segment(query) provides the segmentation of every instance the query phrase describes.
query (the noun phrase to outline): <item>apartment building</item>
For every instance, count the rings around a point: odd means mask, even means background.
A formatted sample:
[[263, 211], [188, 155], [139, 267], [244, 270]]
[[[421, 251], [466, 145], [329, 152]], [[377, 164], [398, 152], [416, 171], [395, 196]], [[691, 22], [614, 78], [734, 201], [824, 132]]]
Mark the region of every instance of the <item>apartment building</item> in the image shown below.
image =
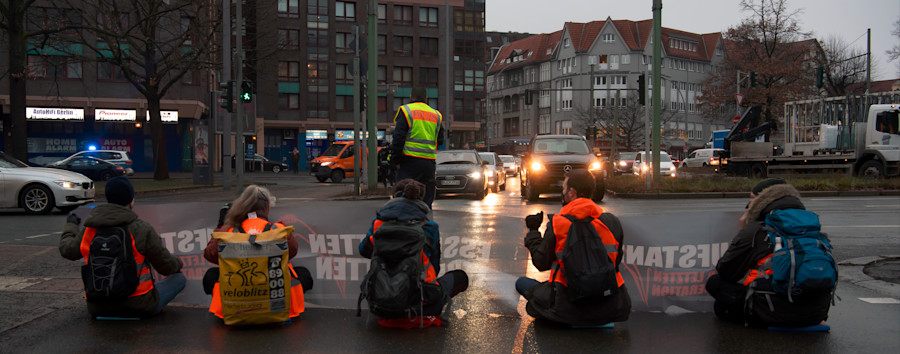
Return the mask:
[[[528, 138], [532, 135], [549, 133], [586, 135], [593, 138], [590, 128], [598, 128], [596, 121], [605, 112], [637, 106], [637, 76], [647, 73], [647, 101], [649, 105], [652, 85], [649, 79], [652, 67], [652, 20], [635, 21], [607, 19], [603, 21], [594, 21], [587, 23], [565, 23], [553, 48], [548, 48], [540, 54], [549, 55], [549, 84], [533, 98], [536, 108], [527, 105], [509, 106], [523, 111], [520, 116], [531, 116], [527, 123], [530, 127], [513, 129], [516, 124], [526, 124], [525, 119], [509, 119], [510, 112], [488, 115], [487, 127], [495, 127], [491, 133], [500, 132], [501, 139]], [[663, 60], [661, 89], [663, 131], [662, 148], [676, 158], [686, 155], [691, 150], [703, 147], [713, 131], [727, 127], [729, 122], [724, 117], [706, 117], [701, 114], [697, 101], [705, 79], [725, 57], [720, 33], [698, 34], [667, 28], [662, 28]], [[509, 74], [499, 62], [510, 58], [501, 55], [492, 63], [488, 79], [489, 83], [508, 79]], [[593, 145], [602, 151], [608, 151], [610, 147], [609, 133], [598, 131]], [[526, 45], [529, 39], [509, 44], [509, 52], [515, 52], [518, 46]], [[535, 120], [533, 109], [542, 110], [546, 98], [549, 102], [548, 113], [538, 113]], [[636, 147], [622, 146], [623, 140], [617, 142], [619, 149]], [[489, 90], [488, 97], [495, 97], [495, 90]]]

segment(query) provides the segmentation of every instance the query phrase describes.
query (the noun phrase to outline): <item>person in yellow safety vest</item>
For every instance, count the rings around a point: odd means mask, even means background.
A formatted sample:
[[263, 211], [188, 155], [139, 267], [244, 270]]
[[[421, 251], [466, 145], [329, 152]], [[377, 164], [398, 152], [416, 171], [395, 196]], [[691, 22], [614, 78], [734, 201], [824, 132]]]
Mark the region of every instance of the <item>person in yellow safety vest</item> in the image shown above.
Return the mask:
[[431, 209], [435, 194], [435, 163], [437, 147], [443, 144], [443, 136], [442, 117], [441, 113], [427, 104], [427, 95], [425, 87], [413, 87], [410, 96], [410, 103], [402, 106], [398, 110], [394, 119], [395, 126], [392, 134], [391, 161], [394, 167], [396, 181], [411, 178], [424, 184], [426, 188], [426, 194], [423, 200]]

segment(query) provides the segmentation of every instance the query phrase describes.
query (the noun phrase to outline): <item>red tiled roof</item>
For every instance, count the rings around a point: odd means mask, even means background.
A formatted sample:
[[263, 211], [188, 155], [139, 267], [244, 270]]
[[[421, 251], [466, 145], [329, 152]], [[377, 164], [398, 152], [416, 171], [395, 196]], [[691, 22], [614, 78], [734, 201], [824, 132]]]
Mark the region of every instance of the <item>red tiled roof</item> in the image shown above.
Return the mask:
[[[540, 34], [531, 36], [508, 44], [502, 47], [489, 70], [489, 74], [498, 71], [526, 65], [532, 63], [544, 61], [551, 57], [547, 53], [548, 48], [552, 52], [556, 47], [561, 37], [562, 30], [548, 34]], [[505, 60], [521, 55], [524, 59], [515, 62]]]
[[[889, 80], [871, 81], [870, 92], [871, 93], [890, 92], [895, 85], [900, 86], [900, 79], [893, 79]], [[847, 89], [847, 93], [861, 94], [865, 93], [865, 82], [858, 83], [851, 84]]]

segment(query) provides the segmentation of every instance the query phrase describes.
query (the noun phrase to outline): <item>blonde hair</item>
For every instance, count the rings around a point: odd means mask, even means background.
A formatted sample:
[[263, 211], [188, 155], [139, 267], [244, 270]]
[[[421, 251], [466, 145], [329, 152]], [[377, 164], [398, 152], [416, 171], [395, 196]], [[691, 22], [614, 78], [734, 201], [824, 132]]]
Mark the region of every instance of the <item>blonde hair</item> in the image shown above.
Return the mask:
[[247, 219], [249, 213], [255, 212], [259, 218], [268, 219], [269, 209], [274, 206], [276, 200], [269, 190], [264, 187], [253, 185], [248, 185], [239, 197], [233, 201], [231, 206], [226, 215], [224, 225], [225, 229], [235, 228], [240, 226], [243, 221]]

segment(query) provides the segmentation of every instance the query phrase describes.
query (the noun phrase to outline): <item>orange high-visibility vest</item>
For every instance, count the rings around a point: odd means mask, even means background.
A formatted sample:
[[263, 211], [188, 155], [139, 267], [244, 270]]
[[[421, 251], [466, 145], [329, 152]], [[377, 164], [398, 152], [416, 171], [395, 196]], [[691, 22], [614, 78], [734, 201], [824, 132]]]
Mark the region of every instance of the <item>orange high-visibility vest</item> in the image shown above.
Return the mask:
[[[134, 238], [126, 226], [125, 230], [131, 237], [131, 246], [135, 262], [137, 266], [137, 272], [139, 280], [138, 286], [135, 290], [129, 297], [139, 296], [149, 292], [154, 288], [153, 283], [152, 275], [150, 271], [150, 265], [146, 263], [145, 256], [140, 253], [135, 247]], [[92, 227], [85, 227], [85, 229], [80, 246], [80, 251], [84, 260], [85, 264], [88, 264], [90, 247], [91, 243], [96, 235], [97, 229]]]

